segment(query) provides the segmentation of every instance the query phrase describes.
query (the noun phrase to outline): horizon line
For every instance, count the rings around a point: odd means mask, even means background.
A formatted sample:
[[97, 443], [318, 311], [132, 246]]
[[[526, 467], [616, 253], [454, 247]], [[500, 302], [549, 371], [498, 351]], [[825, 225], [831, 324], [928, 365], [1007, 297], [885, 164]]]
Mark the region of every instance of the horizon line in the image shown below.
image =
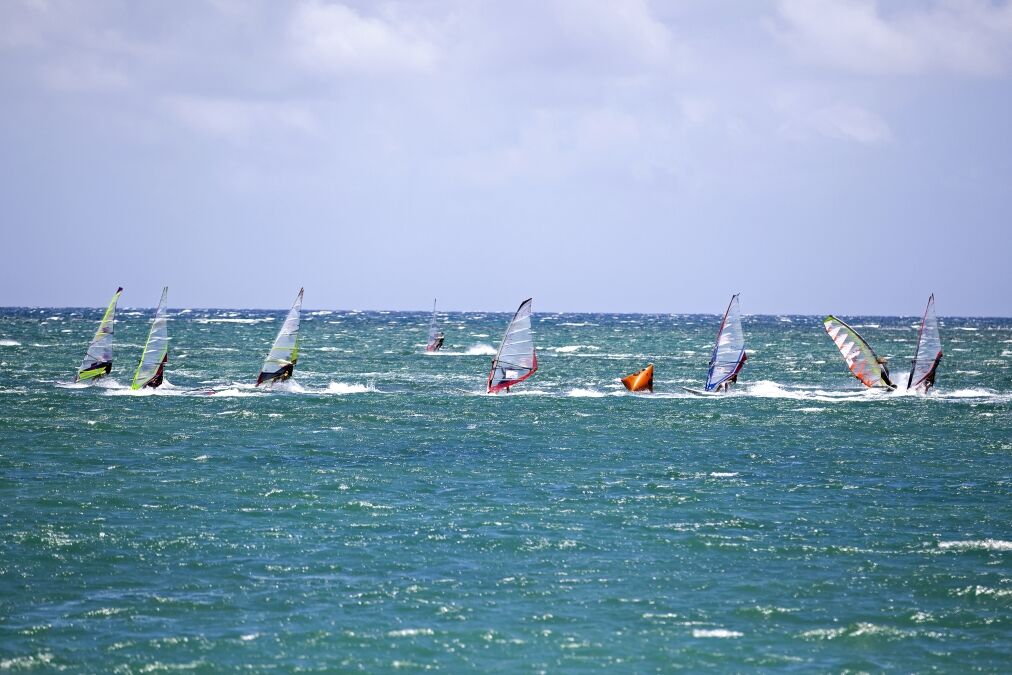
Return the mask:
[[[533, 312], [534, 315], [547, 314], [646, 316], [722, 316], [723, 312], [662, 311], [658, 312], [638, 311], [575, 311], [542, 310]], [[851, 317], [874, 318], [918, 318], [920, 314], [870, 314], [837, 312], [833, 313], [749, 312], [742, 312], [742, 316], [759, 317], [822, 317], [840, 315]], [[303, 312], [329, 311], [339, 313], [407, 313], [430, 314], [433, 310], [425, 309], [412, 310], [396, 309], [318, 308], [302, 307]], [[174, 307], [168, 306], [166, 310], [182, 311], [187, 310], [246, 311], [269, 312], [287, 312], [291, 307], [268, 308], [264, 307], [218, 307], [208, 306]], [[64, 310], [104, 310], [106, 306], [75, 306], [41, 305], [28, 306], [2, 305], [0, 312], [7, 310], [30, 310], [41, 309]], [[436, 313], [449, 314], [483, 313], [511, 315], [516, 310], [452, 309], [439, 309]], [[1012, 320], [1012, 316], [981, 314], [950, 315], [938, 314], [939, 319], [999, 319]], [[156, 307], [147, 305], [141, 306], [117, 305], [117, 310], [146, 310], [153, 311]]]

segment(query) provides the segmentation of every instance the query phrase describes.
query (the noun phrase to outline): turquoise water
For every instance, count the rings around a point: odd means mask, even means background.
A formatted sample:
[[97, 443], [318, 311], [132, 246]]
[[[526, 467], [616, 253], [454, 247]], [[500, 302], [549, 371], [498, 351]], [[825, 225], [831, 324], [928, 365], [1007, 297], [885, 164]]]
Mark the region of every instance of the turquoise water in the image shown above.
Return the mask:
[[[141, 350], [151, 312], [119, 311], [113, 377], [101, 386], [68, 387], [101, 310], [0, 309], [0, 670], [127, 672], [254, 670], [286, 672], [325, 670], [564, 671], [702, 669], [1002, 671], [1012, 658], [1012, 319], [942, 319], [944, 358], [933, 395], [845, 395], [859, 390], [817, 317], [745, 317], [751, 355], [734, 395], [716, 399], [685, 396], [680, 386], [701, 386], [718, 316], [534, 314], [541, 371], [508, 396], [484, 396], [484, 377], [508, 314], [444, 314], [447, 350], [423, 355], [427, 313], [304, 312], [302, 351], [294, 383], [267, 393], [250, 387], [285, 312], [198, 310], [172, 313], [169, 389], [139, 395], [126, 388]], [[900, 373], [914, 350], [917, 318], [848, 318]], [[654, 361], [656, 396], [628, 395], [616, 378]]]

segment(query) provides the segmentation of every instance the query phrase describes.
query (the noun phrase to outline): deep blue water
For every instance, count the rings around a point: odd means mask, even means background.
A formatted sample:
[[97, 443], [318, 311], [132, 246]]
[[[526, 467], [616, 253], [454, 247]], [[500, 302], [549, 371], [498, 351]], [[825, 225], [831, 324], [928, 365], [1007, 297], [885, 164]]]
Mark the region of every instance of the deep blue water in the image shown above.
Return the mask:
[[[746, 317], [750, 356], [735, 394], [721, 398], [692, 398], [679, 388], [701, 385], [719, 316], [536, 314], [534, 329], [542, 369], [508, 396], [484, 396], [485, 375], [508, 314], [444, 314], [447, 350], [435, 356], [422, 353], [428, 314], [305, 311], [296, 383], [267, 392], [251, 386], [284, 312], [173, 309], [168, 389], [139, 396], [127, 389], [146, 334], [150, 311], [118, 313], [114, 372], [101, 386], [68, 387], [101, 310], [5, 309], [0, 318], [0, 670], [113, 672], [399, 670], [547, 672], [777, 669], [792, 671], [1004, 671], [1012, 655], [1012, 319], [942, 319], [944, 358], [933, 394], [843, 396], [860, 390], [816, 317]], [[846, 317], [901, 374], [913, 351], [918, 318]], [[617, 380], [653, 361], [657, 395], [628, 395]]]

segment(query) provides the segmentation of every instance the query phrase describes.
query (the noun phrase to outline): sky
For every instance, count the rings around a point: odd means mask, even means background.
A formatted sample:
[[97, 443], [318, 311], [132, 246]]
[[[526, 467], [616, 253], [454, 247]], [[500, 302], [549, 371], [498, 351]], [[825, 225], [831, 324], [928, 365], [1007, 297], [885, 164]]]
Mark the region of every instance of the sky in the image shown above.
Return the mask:
[[932, 291], [941, 315], [1012, 316], [1012, 3], [994, 0], [794, 0], [743, 2], [736, 0], [412, 0], [404, 2], [4, 0], [0, 5], [0, 224], [6, 255], [0, 269], [0, 306], [102, 306], [119, 284], [125, 287], [120, 306], [154, 306], [166, 284], [171, 307], [285, 308], [304, 284], [307, 308], [426, 310], [436, 296], [443, 309], [509, 311], [532, 295], [535, 311], [722, 312], [731, 293], [740, 292], [745, 313], [918, 315]]

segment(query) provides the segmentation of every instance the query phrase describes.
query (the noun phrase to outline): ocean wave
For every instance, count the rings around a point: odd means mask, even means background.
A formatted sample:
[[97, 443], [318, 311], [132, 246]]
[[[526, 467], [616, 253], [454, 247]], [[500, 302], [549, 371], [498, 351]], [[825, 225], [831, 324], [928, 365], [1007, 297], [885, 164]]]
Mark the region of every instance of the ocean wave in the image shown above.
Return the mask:
[[1012, 551], [1012, 542], [1003, 540], [988, 539], [982, 540], [942, 541], [938, 542], [938, 548], [944, 550], [976, 550], [999, 551]]
[[7, 347], [12, 347], [21, 346], [21, 343], [15, 340], [9, 339], [0, 339], [0, 346]]
[[873, 390], [831, 391], [815, 389], [789, 389], [775, 381], [765, 380], [761, 380], [749, 383], [740, 388], [732, 388], [730, 395], [745, 395], [763, 398], [778, 398], [798, 400], [811, 400], [823, 402], [832, 402], [862, 400], [870, 400], [881, 397], [885, 392]]
[[566, 346], [554, 347], [547, 347], [543, 350], [563, 354], [573, 353], [582, 350], [600, 351], [600, 347], [592, 345], [564, 345]]
[[338, 382], [329, 382], [327, 386], [321, 393], [343, 395], [361, 393], [372, 393], [378, 391], [372, 383], [366, 385], [355, 383], [351, 384]]
[[213, 395], [218, 398], [249, 397], [253, 397], [262, 395], [262, 391], [250, 388], [235, 386], [220, 390], [214, 390], [209, 392], [209, 395]]
[[966, 389], [960, 389], [949, 392], [939, 392], [938, 395], [944, 398], [983, 398], [995, 396], [995, 392], [987, 389], [979, 388], [968, 388]]
[[434, 631], [430, 628], [407, 628], [403, 629], [393, 630], [387, 632], [387, 637], [403, 637], [426, 636], [430, 636], [434, 634]]
[[716, 629], [693, 629], [692, 634], [694, 638], [735, 638], [742, 637], [743, 633], [736, 631], [718, 628]]
[[607, 393], [591, 389], [578, 388], [574, 388], [569, 390], [566, 394], [567, 397], [584, 398], [598, 398], [608, 396]]
[[853, 638], [873, 636], [894, 639], [904, 638], [914, 636], [917, 632], [893, 627], [880, 625], [868, 622], [860, 622], [849, 626], [834, 628], [813, 629], [802, 633], [801, 637], [808, 639], [830, 640], [853, 637]]
[[492, 346], [482, 343], [478, 343], [469, 347], [463, 351], [442, 350], [434, 352], [425, 352], [426, 355], [439, 356], [495, 356], [497, 350]]

